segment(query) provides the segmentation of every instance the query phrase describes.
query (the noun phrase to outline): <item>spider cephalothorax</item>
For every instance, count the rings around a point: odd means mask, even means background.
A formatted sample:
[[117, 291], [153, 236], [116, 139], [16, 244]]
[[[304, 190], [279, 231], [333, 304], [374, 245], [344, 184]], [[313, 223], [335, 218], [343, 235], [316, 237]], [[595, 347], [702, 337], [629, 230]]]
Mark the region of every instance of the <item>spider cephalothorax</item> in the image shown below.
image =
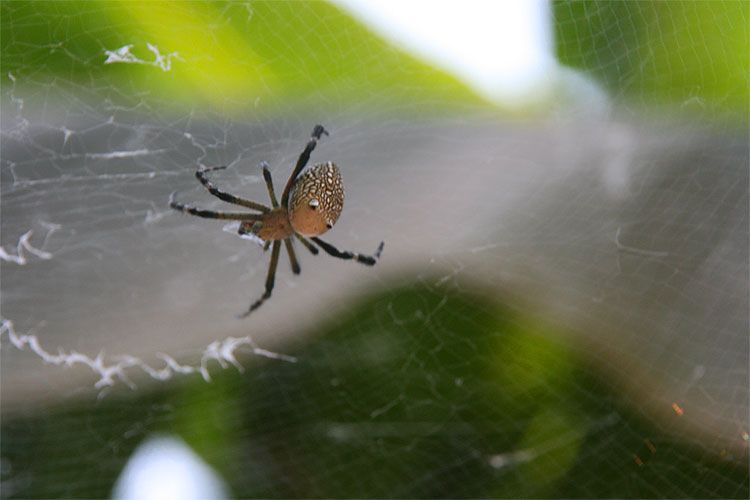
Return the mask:
[[272, 243], [272, 254], [267, 277], [265, 292], [242, 316], [246, 316], [271, 296], [280, 250], [280, 243], [283, 239], [288, 254], [293, 272], [299, 275], [300, 269], [292, 244], [292, 235], [301, 241], [315, 256], [318, 252], [317, 245], [330, 255], [344, 259], [352, 259], [369, 266], [374, 265], [383, 248], [383, 241], [372, 256], [346, 251], [341, 251], [317, 237], [331, 229], [338, 219], [343, 208], [344, 192], [340, 171], [333, 162], [317, 164], [302, 172], [321, 135], [329, 133], [320, 125], [315, 125], [309, 142], [301, 154], [282, 195], [281, 203], [277, 202], [270, 171], [267, 164], [263, 161], [263, 174], [272, 203], [272, 207], [234, 196], [215, 187], [206, 176], [208, 172], [227, 168], [223, 166], [200, 169], [195, 174], [199, 181], [210, 193], [223, 201], [251, 209], [261, 213], [220, 212], [200, 209], [182, 204], [174, 200], [174, 192], [170, 197], [170, 206], [179, 211], [206, 218], [240, 220], [239, 235], [251, 233], [266, 242], [266, 248]]

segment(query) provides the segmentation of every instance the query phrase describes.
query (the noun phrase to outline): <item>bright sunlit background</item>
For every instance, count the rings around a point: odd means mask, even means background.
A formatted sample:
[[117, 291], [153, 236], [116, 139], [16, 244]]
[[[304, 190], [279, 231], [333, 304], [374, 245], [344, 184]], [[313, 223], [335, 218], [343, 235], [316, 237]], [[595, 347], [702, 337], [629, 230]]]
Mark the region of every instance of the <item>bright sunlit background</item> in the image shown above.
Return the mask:
[[495, 1], [468, 0], [459, 3], [446, 1], [413, 1], [387, 0], [382, 1], [336, 0], [336, 3], [388, 41], [403, 48], [411, 54], [455, 76], [479, 94], [490, 101], [505, 107], [519, 107], [539, 99], [547, 86], [551, 85], [556, 65], [553, 52], [550, 5], [545, 0], [512, 1]]

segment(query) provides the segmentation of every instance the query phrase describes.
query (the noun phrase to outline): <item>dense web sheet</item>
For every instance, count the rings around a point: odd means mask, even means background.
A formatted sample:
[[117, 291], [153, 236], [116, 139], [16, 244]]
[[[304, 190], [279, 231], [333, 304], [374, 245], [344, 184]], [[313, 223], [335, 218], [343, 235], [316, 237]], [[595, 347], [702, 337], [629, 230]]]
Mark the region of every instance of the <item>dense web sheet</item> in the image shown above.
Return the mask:
[[[235, 22], [262, 35], [246, 61], [233, 50], [222, 56], [245, 72], [304, 51], [304, 60], [327, 68], [328, 80], [308, 68], [264, 73], [242, 98], [216, 84], [192, 102], [163, 80], [194, 77], [176, 72], [203, 64], [201, 57], [149, 37], [140, 24], [168, 25], [162, 18], [117, 17], [104, 5], [31, 15], [23, 4], [3, 3], [2, 160], [2, 323], [0, 327], [3, 417], [2, 496], [105, 496], [136, 445], [153, 432], [178, 433], [219, 470], [236, 496], [296, 497], [748, 496], [748, 182], [747, 91], [723, 83], [726, 64], [696, 40], [681, 51], [704, 59], [701, 87], [665, 100], [655, 79], [614, 74], [613, 66], [655, 65], [678, 81], [694, 69], [689, 58], [680, 66], [641, 58], [645, 49], [660, 57], [664, 42], [688, 43], [664, 17], [647, 25], [657, 34], [622, 54], [613, 35], [647, 14], [627, 9], [611, 20], [606, 9], [558, 11], [560, 30], [579, 29], [579, 51], [590, 63], [532, 118], [513, 119], [469, 96], [449, 77], [420, 77], [422, 69], [401, 65], [403, 54], [341, 20], [328, 5], [306, 5], [289, 17], [312, 30], [280, 35], [266, 10], [289, 8], [284, 4], [231, 4], [215, 11], [195, 37], [229, 37]], [[294, 277], [283, 255], [272, 300], [244, 321], [235, 317], [262, 293], [269, 256], [261, 246], [235, 235], [235, 225], [189, 217], [167, 208], [168, 194], [177, 189], [181, 201], [212, 209], [231, 209], [206, 193], [192, 175], [197, 168], [228, 165], [211, 180], [233, 193], [267, 203], [259, 162], [269, 162], [277, 189], [284, 184], [315, 122], [328, 128], [311, 162], [335, 161], [342, 171], [347, 196], [341, 218], [325, 238], [340, 247], [370, 254], [385, 239], [383, 257], [373, 269], [307, 252], [297, 246], [303, 273]], [[747, 18], [734, 20], [712, 6], [713, 17], [747, 38]], [[89, 23], [96, 15], [123, 23], [116, 36]], [[60, 464], [60, 448], [81, 450], [79, 462]], [[586, 45], [604, 36], [612, 61]], [[395, 79], [369, 80], [367, 71], [378, 64]], [[696, 14], [682, 3], [664, 3], [685, 20]], [[78, 36], [97, 42], [95, 52], [85, 52]], [[192, 27], [190, 7], [174, 12]]]

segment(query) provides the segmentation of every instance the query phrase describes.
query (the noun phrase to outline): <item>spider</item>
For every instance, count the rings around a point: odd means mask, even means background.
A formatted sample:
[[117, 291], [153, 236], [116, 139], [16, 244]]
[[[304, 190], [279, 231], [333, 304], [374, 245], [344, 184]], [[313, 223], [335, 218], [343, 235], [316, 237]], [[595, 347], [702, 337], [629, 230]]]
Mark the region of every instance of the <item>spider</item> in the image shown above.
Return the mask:
[[195, 176], [208, 192], [225, 202], [254, 210], [260, 213], [225, 212], [206, 210], [183, 204], [174, 200], [175, 192], [170, 195], [169, 206], [178, 211], [204, 218], [237, 220], [241, 221], [238, 231], [239, 235], [254, 235], [265, 242], [264, 251], [272, 245], [270, 262], [263, 295], [249, 306], [239, 317], [245, 317], [271, 298], [282, 240], [286, 248], [293, 273], [300, 274], [300, 268], [292, 244], [292, 237], [296, 238], [314, 255], [319, 254], [316, 244], [331, 256], [347, 260], [354, 260], [368, 266], [374, 266], [382, 251], [385, 242], [380, 243], [373, 255], [366, 255], [350, 251], [343, 251], [317, 237], [333, 227], [343, 208], [344, 192], [340, 171], [332, 161], [316, 164], [302, 173], [319, 139], [329, 132], [321, 125], [315, 125], [309, 141], [301, 154], [284, 190], [279, 204], [276, 197], [270, 171], [265, 160], [261, 163], [264, 178], [271, 199], [272, 207], [244, 199], [218, 189], [211, 183], [206, 174], [213, 171], [227, 169], [224, 165], [196, 170]]

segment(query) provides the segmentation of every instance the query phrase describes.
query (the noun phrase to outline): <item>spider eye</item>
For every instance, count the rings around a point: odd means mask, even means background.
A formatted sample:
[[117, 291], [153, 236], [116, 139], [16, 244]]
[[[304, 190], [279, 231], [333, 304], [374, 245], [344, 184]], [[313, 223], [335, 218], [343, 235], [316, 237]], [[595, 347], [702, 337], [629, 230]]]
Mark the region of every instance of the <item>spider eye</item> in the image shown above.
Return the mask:
[[317, 209], [319, 205], [319, 201], [316, 199], [311, 199], [309, 203], [309, 205], [313, 210]]

